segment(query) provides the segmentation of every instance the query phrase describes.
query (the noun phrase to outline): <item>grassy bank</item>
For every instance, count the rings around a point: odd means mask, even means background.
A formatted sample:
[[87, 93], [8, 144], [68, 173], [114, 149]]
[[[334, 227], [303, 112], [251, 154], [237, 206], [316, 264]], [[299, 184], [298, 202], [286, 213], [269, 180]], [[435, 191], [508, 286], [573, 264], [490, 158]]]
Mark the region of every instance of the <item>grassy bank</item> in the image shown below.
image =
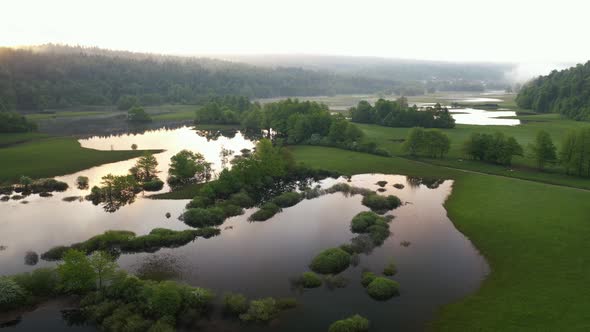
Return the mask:
[[[535, 167], [535, 162], [527, 148], [529, 144], [533, 143], [538, 131], [544, 130], [550, 133], [558, 150], [568, 129], [590, 126], [589, 122], [581, 122], [564, 119], [555, 114], [534, 115], [524, 116], [527, 122], [518, 126], [490, 126], [458, 125], [453, 129], [440, 129], [451, 139], [451, 148], [447, 156], [443, 159], [421, 159], [422, 161], [437, 165], [486, 173], [531, 180], [547, 183], [581, 188], [590, 189], [590, 179], [571, 176], [566, 175], [561, 166], [547, 167], [546, 171], [540, 173]], [[480, 162], [476, 162], [466, 159], [462, 150], [463, 144], [471, 134], [477, 132], [490, 134], [499, 131], [506, 135], [515, 137], [525, 150], [525, 155], [515, 157], [511, 167], [496, 165]], [[376, 141], [379, 147], [394, 155], [403, 155], [402, 144], [411, 128], [394, 128], [375, 125], [360, 124], [359, 126], [370, 140]]]
[[41, 133], [35, 132], [29, 132], [27, 133], [4, 133], [0, 134], [0, 148], [16, 144], [23, 143], [34, 140], [49, 137], [49, 135]]
[[2, 167], [0, 167], [0, 183], [17, 181], [20, 176], [25, 175], [35, 178], [50, 177], [71, 173], [99, 165], [128, 159], [140, 156], [145, 152], [141, 151], [104, 151], [82, 148], [76, 139], [72, 138], [45, 138], [47, 139], [33, 140], [26, 143], [9, 146], [0, 149], [0, 159], [2, 162]]
[[588, 329], [590, 301], [590, 291], [586, 285], [590, 282], [590, 243], [584, 237], [590, 230], [587, 218], [590, 213], [590, 192], [528, 181], [459, 171], [420, 163], [400, 158], [386, 158], [335, 149], [305, 146], [292, 148], [296, 160], [314, 167], [336, 170], [348, 174], [372, 172], [397, 173], [419, 176], [449, 177], [455, 180], [453, 192], [446, 205], [449, 216], [459, 230], [469, 237], [491, 265], [492, 273], [485, 281], [478, 292], [459, 301], [444, 307], [431, 326], [434, 330], [451, 331], [521, 331], [584, 330]]

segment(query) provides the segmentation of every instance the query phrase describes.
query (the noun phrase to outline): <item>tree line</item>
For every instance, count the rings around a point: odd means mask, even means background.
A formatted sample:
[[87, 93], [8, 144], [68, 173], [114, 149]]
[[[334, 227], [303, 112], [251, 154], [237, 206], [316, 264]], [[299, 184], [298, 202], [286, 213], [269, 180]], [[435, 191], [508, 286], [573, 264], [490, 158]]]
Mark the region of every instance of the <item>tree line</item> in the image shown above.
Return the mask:
[[435, 128], [454, 128], [455, 122], [447, 108], [442, 106], [438, 103], [433, 107], [428, 107], [424, 110], [418, 110], [417, 105], [409, 106], [406, 98], [402, 97], [394, 101], [390, 100], [380, 99], [373, 105], [366, 101], [360, 101], [357, 106], [350, 109], [351, 118], [353, 122], [375, 124], [392, 127], [412, 127]]
[[579, 64], [574, 67], [560, 71], [553, 70], [549, 75], [541, 76], [522, 87], [516, 99], [517, 105], [522, 108], [529, 109], [542, 113], [559, 113], [576, 120], [585, 120], [589, 118], [590, 114], [590, 61], [585, 64]]
[[251, 97], [262, 97], [345, 94], [350, 93], [370, 93], [384, 90], [395, 83], [391, 80], [366, 78], [348, 75], [340, 75], [322, 71], [303, 70], [298, 68], [266, 68], [218, 60], [197, 58], [162, 56], [60, 46], [54, 46], [37, 50], [0, 48], [0, 110], [39, 110], [84, 105], [120, 105], [124, 110], [136, 105], [155, 105], [167, 103], [199, 104], [213, 95], [241, 95]]
[[23, 116], [15, 112], [9, 111], [0, 111], [0, 133], [10, 133], [29, 132], [37, 130], [37, 126], [34, 122], [30, 121]]
[[354, 124], [349, 121], [341, 114], [332, 115], [327, 105], [320, 103], [295, 99], [287, 99], [262, 105], [256, 102], [250, 102], [246, 97], [218, 97], [199, 108], [196, 112], [195, 124], [230, 124], [239, 125], [244, 131], [259, 132], [264, 132], [270, 137], [285, 144], [303, 144], [333, 146], [358, 151], [371, 153], [386, 154], [386, 152], [378, 150], [376, 143], [366, 141], [364, 133]]

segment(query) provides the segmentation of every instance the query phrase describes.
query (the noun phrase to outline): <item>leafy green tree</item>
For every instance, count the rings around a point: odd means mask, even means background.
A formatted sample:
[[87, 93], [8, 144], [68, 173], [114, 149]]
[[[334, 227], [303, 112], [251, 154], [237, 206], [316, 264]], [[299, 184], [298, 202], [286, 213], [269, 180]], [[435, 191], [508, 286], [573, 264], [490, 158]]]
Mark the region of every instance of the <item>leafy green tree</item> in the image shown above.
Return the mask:
[[580, 128], [580, 129], [568, 131], [561, 148], [559, 155], [561, 164], [565, 167], [567, 175], [572, 173], [572, 172], [580, 176], [590, 176], [590, 128]]
[[130, 122], [134, 122], [138, 123], [143, 122], [151, 122], [152, 120], [151, 116], [142, 108], [137, 106], [136, 106], [132, 108], [128, 111], [128, 113], [127, 120]]
[[418, 155], [421, 149], [424, 145], [425, 133], [423, 128], [412, 128], [409, 133], [402, 147], [403, 151], [410, 154], [410, 155], [414, 156]]
[[63, 255], [63, 263], [58, 265], [57, 270], [60, 277], [61, 286], [64, 291], [70, 293], [84, 293], [95, 288], [97, 275], [87, 256], [81, 251], [70, 249]]
[[138, 158], [135, 165], [130, 169], [130, 173], [134, 176], [137, 181], [142, 182], [147, 182], [152, 180], [159, 172], [157, 169], [158, 164], [157, 160], [152, 153], [145, 153], [142, 157]]
[[28, 191], [29, 190], [31, 185], [33, 182], [33, 181], [30, 177], [26, 176], [21, 176], [19, 180], [20, 185], [23, 187], [24, 191]]
[[30, 121], [25, 117], [15, 112], [0, 111], [0, 133], [10, 133], [25, 132], [29, 132], [37, 130], [37, 125], [33, 122]]
[[98, 286], [99, 290], [103, 290], [104, 283], [112, 279], [115, 275], [116, 270], [118, 267], [113, 258], [107, 253], [103, 251], [96, 251], [90, 256], [89, 261], [90, 265], [93, 269], [95, 273], [96, 277], [98, 281]]
[[183, 185], [188, 183], [201, 182], [208, 180], [211, 176], [211, 164], [207, 162], [202, 154], [193, 152], [188, 150], [183, 150], [171, 157], [171, 161], [169, 171], [168, 183], [172, 186], [176, 186]]
[[555, 162], [557, 158], [556, 153], [556, 148], [548, 132], [542, 130], [537, 133], [535, 141], [530, 147], [531, 151], [539, 169], [543, 169], [547, 163], [551, 163]]

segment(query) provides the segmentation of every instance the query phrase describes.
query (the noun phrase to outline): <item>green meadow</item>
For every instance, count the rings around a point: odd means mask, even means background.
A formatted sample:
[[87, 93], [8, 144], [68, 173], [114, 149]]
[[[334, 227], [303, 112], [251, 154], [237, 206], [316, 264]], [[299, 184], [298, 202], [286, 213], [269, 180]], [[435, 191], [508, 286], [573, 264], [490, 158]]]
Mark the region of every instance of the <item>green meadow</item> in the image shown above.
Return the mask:
[[[145, 151], [104, 151], [82, 148], [76, 139], [65, 137], [56, 137], [33, 139], [30, 135], [28, 142], [9, 146], [0, 149], [0, 159], [2, 166], [0, 170], [0, 183], [17, 181], [19, 177], [24, 175], [35, 178], [51, 177], [75, 172], [99, 165], [134, 158], [142, 155]], [[0, 135], [0, 141], [14, 140], [14, 137], [5, 138]]]

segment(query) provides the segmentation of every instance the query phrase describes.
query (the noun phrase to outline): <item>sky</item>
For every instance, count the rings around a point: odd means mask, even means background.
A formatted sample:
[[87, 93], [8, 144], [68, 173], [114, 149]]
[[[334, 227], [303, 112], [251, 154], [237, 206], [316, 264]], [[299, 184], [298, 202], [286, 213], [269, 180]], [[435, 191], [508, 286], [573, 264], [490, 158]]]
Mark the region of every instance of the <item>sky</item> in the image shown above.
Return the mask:
[[590, 2], [582, 0], [549, 1], [545, 0], [492, 0], [488, 1], [466, 0], [364, 0], [360, 1], [330, 0], [170, 0], [163, 1], [137, 0], [0, 0], [3, 16], [0, 20], [0, 46], [32, 45], [50, 43], [91, 46], [113, 49], [184, 55], [237, 54], [304, 54], [366, 56], [453, 61], [519, 62], [535, 65], [565, 62], [586, 62], [590, 57], [590, 44], [588, 38], [587, 14], [590, 9]]

